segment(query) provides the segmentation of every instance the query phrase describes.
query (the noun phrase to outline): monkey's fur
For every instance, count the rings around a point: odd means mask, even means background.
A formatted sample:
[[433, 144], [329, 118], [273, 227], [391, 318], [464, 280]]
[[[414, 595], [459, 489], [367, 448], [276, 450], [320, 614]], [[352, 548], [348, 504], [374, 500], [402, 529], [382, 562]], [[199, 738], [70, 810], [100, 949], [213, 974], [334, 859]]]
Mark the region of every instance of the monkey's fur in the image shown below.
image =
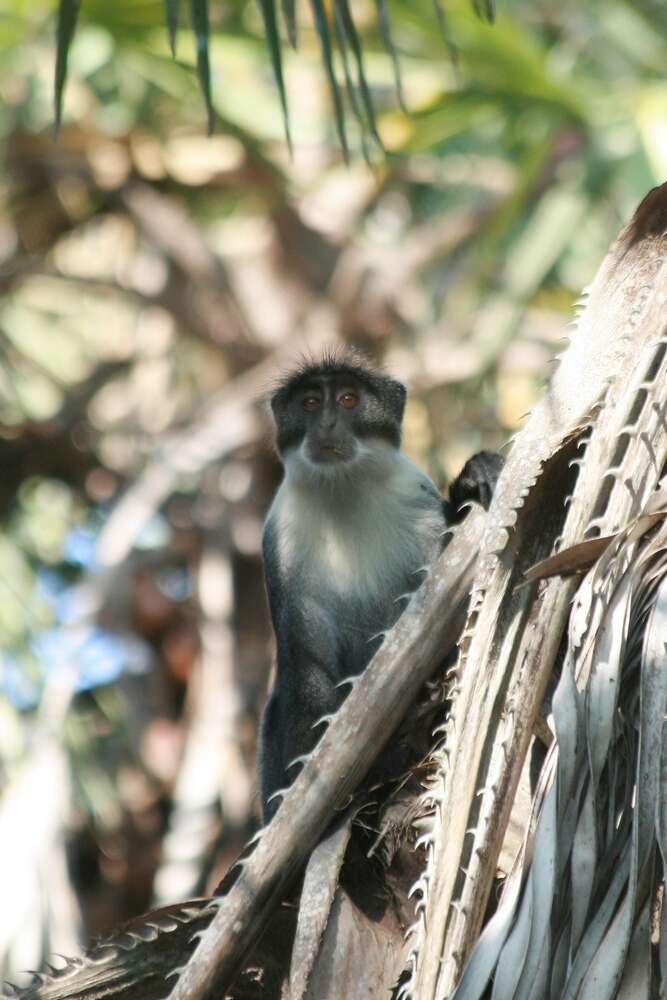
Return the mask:
[[475, 498], [488, 505], [503, 460], [485, 451], [469, 461], [452, 488], [452, 502], [444, 501], [431, 479], [399, 451], [406, 392], [403, 384], [373, 369], [356, 354], [326, 355], [321, 361], [302, 365], [280, 384], [271, 399], [277, 443], [285, 474], [266, 519], [263, 537], [265, 578], [277, 647], [277, 678], [263, 715], [260, 738], [259, 771], [263, 818], [268, 821], [280, 803], [270, 797], [293, 781], [298, 769], [292, 763], [312, 750], [318, 736], [316, 722], [337, 709], [346, 692], [336, 685], [364, 669], [382, 641], [382, 633], [393, 625], [406, 604], [404, 598], [417, 588], [425, 570], [442, 550], [444, 530], [456, 517], [456, 506]]

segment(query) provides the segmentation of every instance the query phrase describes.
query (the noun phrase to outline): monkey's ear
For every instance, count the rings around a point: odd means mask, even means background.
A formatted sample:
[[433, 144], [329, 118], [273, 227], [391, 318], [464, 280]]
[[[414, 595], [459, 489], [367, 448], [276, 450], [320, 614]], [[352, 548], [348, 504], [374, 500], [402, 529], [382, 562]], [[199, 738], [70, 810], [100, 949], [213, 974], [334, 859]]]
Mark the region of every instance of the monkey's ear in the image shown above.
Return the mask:
[[277, 422], [286, 412], [297, 383], [295, 378], [284, 379], [284, 380], [276, 385], [269, 399], [270, 407], [274, 418]]
[[268, 400], [273, 417], [276, 418], [281, 410], [284, 403], [280, 390], [275, 390]]
[[389, 397], [392, 410], [399, 427], [402, 423], [407, 395], [406, 387], [400, 382], [394, 379], [390, 379], [390, 392]]

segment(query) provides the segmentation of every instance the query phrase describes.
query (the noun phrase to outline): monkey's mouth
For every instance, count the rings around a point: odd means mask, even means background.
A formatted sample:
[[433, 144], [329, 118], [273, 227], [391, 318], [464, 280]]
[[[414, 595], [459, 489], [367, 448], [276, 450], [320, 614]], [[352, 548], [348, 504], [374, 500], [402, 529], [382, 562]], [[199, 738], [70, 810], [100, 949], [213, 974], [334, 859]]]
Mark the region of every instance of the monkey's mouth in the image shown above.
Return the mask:
[[324, 464], [339, 462], [348, 460], [353, 457], [353, 452], [351, 448], [341, 443], [331, 442], [322, 442], [310, 449], [310, 457], [314, 462]]

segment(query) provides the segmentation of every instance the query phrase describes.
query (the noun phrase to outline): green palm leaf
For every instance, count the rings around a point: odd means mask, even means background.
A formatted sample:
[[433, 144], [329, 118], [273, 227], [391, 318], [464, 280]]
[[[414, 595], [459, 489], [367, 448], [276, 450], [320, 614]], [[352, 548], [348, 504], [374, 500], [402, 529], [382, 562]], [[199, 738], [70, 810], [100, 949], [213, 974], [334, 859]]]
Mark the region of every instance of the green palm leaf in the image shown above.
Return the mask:
[[351, 70], [348, 55], [348, 48], [345, 33], [338, 8], [335, 9], [334, 16], [334, 27], [342, 64], [349, 104], [359, 125], [363, 152], [366, 160], [370, 164], [370, 156], [366, 139], [366, 122], [363, 110], [358, 98], [357, 90]]
[[[366, 137], [379, 143], [375, 115], [375, 109], [364, 65], [363, 44], [354, 20], [349, 0], [333, 0], [329, 6], [322, 0], [310, 0], [312, 13], [333, 106], [335, 125], [344, 156], [348, 157], [344, 102], [334, 60], [334, 48], [338, 48], [351, 108], [360, 125], [363, 148], [367, 152]], [[197, 75], [206, 106], [209, 132], [213, 130], [214, 119], [209, 48], [210, 32], [208, 0], [190, 0], [190, 18], [195, 37]], [[69, 50], [74, 33], [81, 0], [59, 0], [57, 32], [57, 52], [54, 90], [56, 127], [60, 124]], [[278, 25], [278, 0], [259, 0], [268, 50], [282, 110], [287, 141], [291, 146], [288, 105], [282, 65], [282, 41]], [[404, 109], [398, 54], [393, 41], [387, 0], [375, 0], [379, 32], [392, 62], [398, 103]], [[180, 0], [162, 0], [171, 52], [175, 56], [179, 24]], [[283, 22], [289, 44], [296, 48], [298, 35], [297, 27], [296, 0], [280, 0]], [[494, 15], [494, 0], [470, 0], [481, 19], [492, 20]], [[442, 0], [432, 0], [440, 26], [453, 58], [455, 54], [450, 43]], [[356, 73], [356, 81], [352, 81], [347, 53], [351, 54]]]
[[298, 43], [298, 36], [295, 9], [295, 0], [282, 0], [282, 10], [289, 41], [293, 48], [296, 48]]
[[473, 0], [473, 7], [477, 15], [481, 18], [490, 22], [493, 22], [495, 15], [495, 5], [494, 0]]
[[393, 42], [390, 17], [386, 0], [376, 0], [376, 4], [378, 19], [378, 23], [384, 44], [392, 63], [397, 99], [402, 110], [406, 109], [403, 92], [400, 63], [396, 49]]
[[209, 30], [208, 0], [191, 0], [191, 18], [193, 30], [195, 34], [197, 57], [197, 72], [207, 111], [209, 133], [213, 131], [214, 123], [214, 113], [212, 104], [210, 72], [209, 45]]
[[[279, 93], [287, 142], [291, 151], [291, 141], [287, 101], [282, 68], [281, 47], [277, 23], [275, 3], [270, 0], [259, 0], [265, 29], [267, 43], [272, 63], [273, 71]], [[294, 12], [292, 6], [292, 21], [288, 20], [288, 25], [294, 26]]]
[[344, 156], [347, 160], [349, 156], [342, 99], [333, 64], [333, 54], [328, 19], [322, 0], [310, 0], [317, 31], [320, 41], [321, 51], [333, 103], [337, 130]]
[[371, 134], [379, 141], [376, 126], [374, 108], [366, 78], [363, 60], [362, 48], [350, 10], [348, 0], [337, 0], [337, 9], [340, 13], [341, 24], [348, 42], [352, 50], [357, 69], [359, 88], [366, 114], [366, 123]]
[[70, 45], [73, 37], [80, 6], [80, 0], [60, 0], [58, 11], [57, 30], [57, 44], [54, 93], [55, 101], [55, 120], [56, 130], [59, 129], [61, 121], [63, 92], [67, 74], [67, 64]]
[[164, 0], [165, 13], [167, 25], [169, 41], [172, 54], [175, 58], [176, 52], [176, 41], [179, 24], [179, 18], [180, 0]]

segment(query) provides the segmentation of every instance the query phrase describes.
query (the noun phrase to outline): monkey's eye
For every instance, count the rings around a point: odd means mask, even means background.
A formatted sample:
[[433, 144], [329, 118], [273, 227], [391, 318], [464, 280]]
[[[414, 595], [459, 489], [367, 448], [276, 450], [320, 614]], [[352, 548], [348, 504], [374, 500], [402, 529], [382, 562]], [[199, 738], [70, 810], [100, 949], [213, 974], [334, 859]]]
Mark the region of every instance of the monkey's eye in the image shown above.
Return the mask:
[[348, 390], [341, 393], [337, 400], [339, 404], [346, 408], [352, 409], [358, 405], [360, 400], [358, 393]]
[[302, 405], [305, 410], [311, 411], [315, 410], [320, 406], [321, 400], [319, 396], [313, 393], [310, 393], [305, 396], [302, 401]]

